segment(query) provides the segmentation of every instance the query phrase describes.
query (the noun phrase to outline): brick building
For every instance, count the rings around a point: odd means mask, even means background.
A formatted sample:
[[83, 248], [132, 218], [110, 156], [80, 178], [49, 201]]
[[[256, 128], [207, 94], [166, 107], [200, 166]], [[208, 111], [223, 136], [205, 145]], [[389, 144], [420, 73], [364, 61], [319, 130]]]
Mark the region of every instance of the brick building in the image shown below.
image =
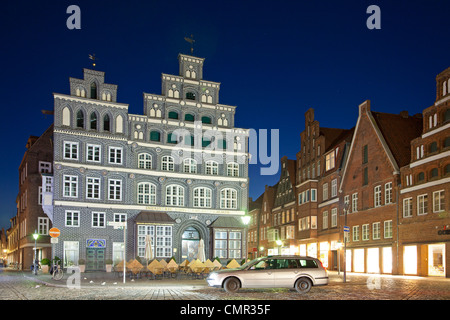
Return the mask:
[[53, 153], [53, 126], [50, 126], [40, 137], [34, 136], [30, 136], [26, 145], [26, 151], [19, 167], [19, 190], [16, 199], [17, 213], [15, 217], [11, 219], [11, 226], [8, 230], [8, 263], [16, 264], [21, 268], [25, 270], [29, 269], [33, 261], [34, 253], [35, 241], [32, 235], [36, 232], [39, 234], [36, 247], [38, 260], [51, 257], [51, 250], [50, 239], [48, 232], [51, 227], [51, 223], [48, 216], [44, 212], [41, 206], [42, 200], [42, 174], [47, 174], [52, 172]]
[[436, 76], [436, 100], [434, 104], [423, 111], [423, 130], [418, 137], [410, 143], [410, 154], [411, 162], [400, 170], [402, 187], [400, 191], [399, 234], [400, 243], [399, 254], [399, 273], [425, 276], [429, 275], [450, 277], [450, 217], [449, 212], [450, 176], [450, 67]]

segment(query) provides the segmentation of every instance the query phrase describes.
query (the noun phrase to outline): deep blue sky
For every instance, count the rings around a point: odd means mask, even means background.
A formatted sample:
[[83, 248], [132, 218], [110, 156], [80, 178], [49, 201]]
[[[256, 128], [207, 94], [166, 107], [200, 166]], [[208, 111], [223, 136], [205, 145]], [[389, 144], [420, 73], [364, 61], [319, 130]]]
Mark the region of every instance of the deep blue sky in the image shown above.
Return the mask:
[[[94, 53], [99, 58], [97, 70], [106, 71], [106, 82], [118, 85], [118, 101], [130, 104], [129, 113], [143, 114], [142, 93], [161, 93], [161, 73], [178, 74], [177, 53], [189, 53], [189, 44], [182, 39], [192, 33], [196, 41], [195, 55], [205, 58], [204, 79], [221, 82], [220, 103], [237, 106], [236, 126], [246, 128], [280, 129], [280, 156], [286, 155], [293, 160], [300, 147], [300, 133], [304, 128], [304, 112], [312, 106], [322, 127], [352, 128], [356, 122], [358, 105], [366, 99], [372, 100], [372, 110], [397, 113], [404, 109], [414, 114], [433, 104], [436, 95], [435, 76], [450, 65], [450, 0], [398, 1], [337, 1], [333, 0], [321, 1], [132, 1], [18, 1], [2, 1], [0, 16], [0, 27], [2, 74], [0, 87], [3, 121], [0, 127], [3, 153], [0, 161], [3, 171], [0, 193], [0, 227], [9, 228], [9, 218], [16, 214], [15, 200], [18, 190], [18, 168], [24, 152], [27, 139], [30, 135], [40, 135], [52, 122], [52, 117], [41, 115], [41, 109], [53, 109], [52, 92], [69, 93], [68, 77], [82, 77], [82, 68], [91, 66], [87, 55]], [[278, 175], [261, 177], [257, 164], [250, 167], [250, 196], [256, 198], [263, 192], [265, 184], [272, 185], [278, 181]], [[81, 30], [68, 30], [66, 8], [73, 3], [81, 8]], [[368, 30], [366, 9], [373, 3], [381, 8], [381, 30]]]

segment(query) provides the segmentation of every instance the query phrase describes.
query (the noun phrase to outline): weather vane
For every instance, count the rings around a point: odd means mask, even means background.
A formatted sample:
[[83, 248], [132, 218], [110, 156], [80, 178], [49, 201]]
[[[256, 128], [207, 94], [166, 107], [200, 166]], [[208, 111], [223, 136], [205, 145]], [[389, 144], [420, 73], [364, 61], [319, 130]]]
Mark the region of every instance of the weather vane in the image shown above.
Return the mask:
[[184, 37], [184, 40], [190, 43], [191, 45], [191, 54], [193, 54], [194, 46], [195, 39], [194, 41], [192, 33], [189, 39], [189, 37]]
[[96, 62], [98, 59], [99, 58], [95, 57], [95, 52], [94, 54], [90, 55], [92, 54], [89, 54], [89, 59], [94, 61], [93, 62], [92, 64], [95, 69], [96, 63]]

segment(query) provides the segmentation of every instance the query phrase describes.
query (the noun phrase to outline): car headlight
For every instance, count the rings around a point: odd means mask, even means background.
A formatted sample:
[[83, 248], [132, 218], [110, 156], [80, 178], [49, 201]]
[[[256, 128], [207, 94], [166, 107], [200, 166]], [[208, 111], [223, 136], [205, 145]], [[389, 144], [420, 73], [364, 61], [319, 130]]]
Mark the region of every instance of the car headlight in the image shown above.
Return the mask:
[[214, 272], [213, 272], [209, 274], [208, 278], [212, 280], [213, 280], [217, 279], [218, 275], [218, 273]]

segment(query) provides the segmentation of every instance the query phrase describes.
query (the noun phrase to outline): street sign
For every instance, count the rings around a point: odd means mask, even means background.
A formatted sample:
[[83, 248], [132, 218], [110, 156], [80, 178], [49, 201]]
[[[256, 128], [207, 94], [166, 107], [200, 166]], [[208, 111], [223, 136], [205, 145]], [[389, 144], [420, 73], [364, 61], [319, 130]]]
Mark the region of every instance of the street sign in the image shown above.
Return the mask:
[[55, 244], [59, 242], [59, 239], [57, 238], [52, 238], [50, 239], [52, 244]]
[[51, 228], [49, 231], [49, 235], [53, 238], [58, 238], [60, 235], [60, 230], [57, 228]]
[[344, 226], [343, 229], [343, 231], [348, 233], [349, 231], [350, 233], [350, 227], [348, 226]]
[[109, 221], [108, 220], [107, 225], [110, 226], [114, 227], [114, 229], [124, 228], [124, 227], [126, 228], [127, 223], [125, 222], [121, 222]]

